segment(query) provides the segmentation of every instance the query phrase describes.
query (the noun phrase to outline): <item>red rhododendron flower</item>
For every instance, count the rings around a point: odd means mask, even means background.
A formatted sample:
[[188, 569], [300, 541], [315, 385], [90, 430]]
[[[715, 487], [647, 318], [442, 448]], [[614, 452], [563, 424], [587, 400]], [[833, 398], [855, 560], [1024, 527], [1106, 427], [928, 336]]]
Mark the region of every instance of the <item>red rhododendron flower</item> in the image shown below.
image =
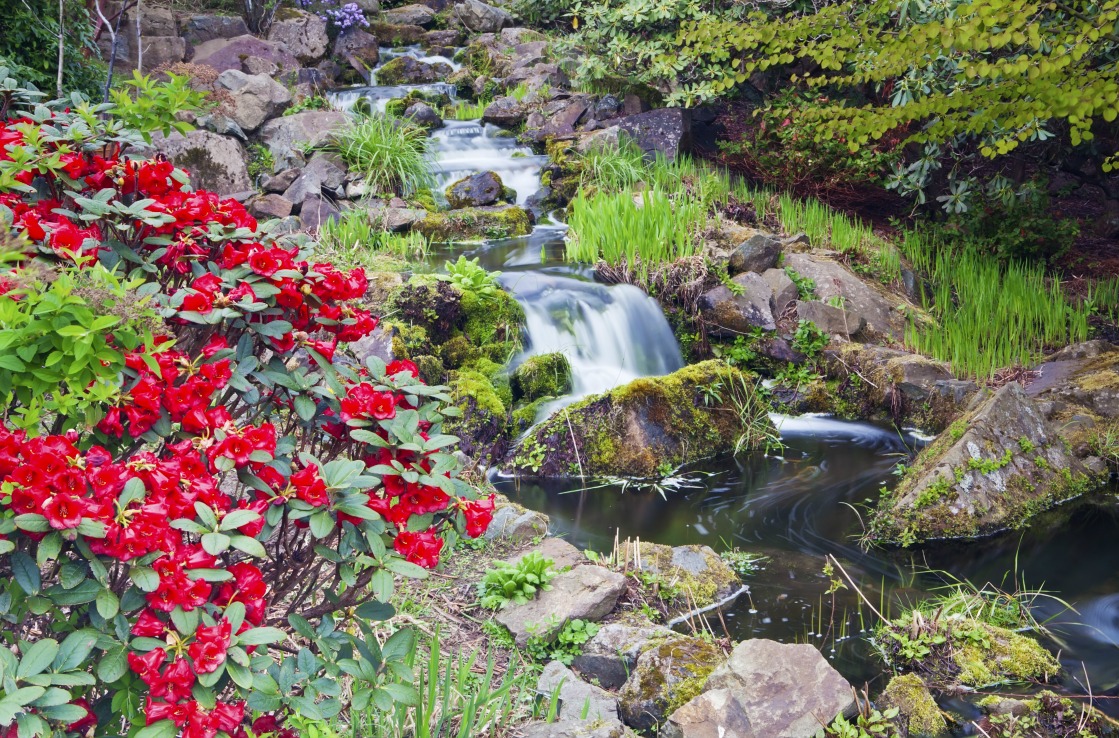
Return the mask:
[[208, 627], [204, 626], [198, 628], [195, 635], [195, 640], [188, 649], [188, 653], [194, 663], [194, 670], [200, 674], [214, 672], [225, 660], [231, 634], [231, 625], [228, 621], [223, 619], [218, 625]]
[[412, 563], [428, 569], [433, 569], [439, 564], [439, 558], [444, 542], [436, 533], [433, 528], [422, 532], [400, 531], [397, 535], [394, 542], [394, 549]]

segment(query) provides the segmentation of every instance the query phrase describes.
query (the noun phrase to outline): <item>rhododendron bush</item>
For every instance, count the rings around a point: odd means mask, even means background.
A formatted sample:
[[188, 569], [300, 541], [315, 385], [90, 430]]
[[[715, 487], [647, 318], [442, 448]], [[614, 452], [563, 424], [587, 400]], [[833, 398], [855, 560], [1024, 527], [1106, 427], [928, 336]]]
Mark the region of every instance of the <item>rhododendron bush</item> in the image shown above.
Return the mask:
[[479, 536], [489, 523], [493, 498], [478, 499], [458, 475], [453, 438], [440, 432], [449, 401], [442, 388], [425, 386], [411, 362], [354, 361], [345, 346], [373, 332], [378, 321], [360, 302], [368, 286], [362, 271], [342, 272], [311, 260], [305, 241], [275, 236], [235, 202], [189, 188], [189, 177], [164, 159], [143, 157], [139, 139], [111, 119], [111, 106], [34, 105], [22, 90], [0, 104], [0, 241], [9, 241], [9, 266], [0, 282], [0, 395], [6, 404], [0, 435], [0, 603], [5, 648], [0, 648], [0, 734], [21, 736], [55, 733], [205, 738], [277, 732], [292, 712], [316, 719], [415, 699], [405, 658], [412, 641], [407, 629], [379, 642], [369, 622], [389, 617], [394, 574], [417, 577], [436, 565], [456, 535]]

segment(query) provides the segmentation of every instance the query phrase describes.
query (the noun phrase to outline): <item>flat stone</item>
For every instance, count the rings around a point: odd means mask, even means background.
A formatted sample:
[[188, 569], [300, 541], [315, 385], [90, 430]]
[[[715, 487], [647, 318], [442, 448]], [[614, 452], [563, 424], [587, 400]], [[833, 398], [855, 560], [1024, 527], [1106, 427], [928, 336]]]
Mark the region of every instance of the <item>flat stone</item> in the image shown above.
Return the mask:
[[702, 295], [699, 302], [700, 309], [710, 329], [719, 334], [730, 337], [748, 334], [755, 328], [771, 331], [776, 330], [776, 322], [773, 305], [773, 290], [768, 281], [755, 272], [745, 272], [734, 277], [731, 281], [741, 288], [741, 294], [735, 294], [726, 285], [720, 285]]
[[549, 528], [549, 520], [547, 516], [535, 511], [528, 510], [518, 505], [510, 504], [499, 506], [495, 511], [491, 522], [485, 534], [486, 539], [491, 540], [501, 538], [513, 541], [524, 541], [546, 536]]
[[413, 25], [427, 27], [431, 25], [435, 18], [435, 11], [424, 5], [413, 4], [385, 10], [382, 15], [386, 22], [397, 25]]
[[318, 232], [325, 222], [337, 220], [340, 215], [338, 207], [329, 199], [319, 196], [311, 196], [304, 200], [300, 209], [300, 218], [303, 231], [313, 234]]
[[763, 278], [771, 288], [774, 294], [774, 311], [776, 316], [780, 317], [790, 305], [798, 300], [799, 294], [797, 287], [784, 270], [775, 268], [765, 270], [762, 274]]
[[830, 722], [836, 715], [846, 712], [854, 706], [852, 688], [815, 647], [805, 644], [783, 644], [764, 639], [752, 639], [738, 643], [726, 663], [715, 669], [708, 678], [706, 690], [726, 690], [736, 698], [756, 736], [770, 738], [813, 738], [822, 725]]
[[369, 71], [376, 66], [380, 58], [378, 41], [375, 36], [357, 27], [353, 27], [340, 34], [334, 43], [334, 56], [344, 60], [364, 78], [368, 79]]
[[667, 721], [660, 729], [659, 738], [763, 738], [759, 734], [755, 733], [748, 714], [742, 704], [731, 690], [723, 689], [716, 689], [705, 692], [686, 703], [670, 715]]
[[590, 563], [584, 553], [562, 538], [554, 537], [549, 537], [537, 545], [507, 560], [511, 563], [515, 563], [532, 553], [539, 553], [543, 558], [552, 560], [556, 571], [565, 571], [579, 565]]
[[776, 266], [781, 254], [781, 242], [775, 237], [763, 234], [757, 234], [737, 246], [730, 256], [728, 264], [730, 274], [736, 274], [744, 272], [753, 272], [762, 273]]
[[483, 116], [483, 122], [506, 127], [510, 127], [518, 125], [524, 121], [527, 113], [527, 108], [516, 99], [510, 96], [506, 96], [495, 100], [484, 109]]
[[581, 653], [574, 658], [572, 665], [575, 670], [587, 677], [596, 679], [599, 685], [608, 689], [619, 689], [634, 671], [641, 652], [655, 639], [661, 640], [678, 636], [675, 632], [663, 626], [651, 624], [644, 626], [634, 626], [621, 623], [611, 623], [601, 627], [598, 632], [584, 645]]
[[829, 336], [838, 335], [848, 339], [860, 333], [866, 327], [866, 321], [862, 316], [819, 301], [810, 301], [806, 302], [797, 300], [796, 307], [798, 318], [813, 323], [818, 328]]
[[283, 193], [299, 176], [301, 170], [294, 168], [290, 168], [268, 177], [263, 181], [263, 188], [266, 192], [279, 193]]
[[278, 194], [266, 194], [251, 201], [249, 208], [250, 213], [259, 219], [285, 218], [291, 214], [294, 206], [291, 201]]
[[244, 148], [236, 139], [196, 128], [185, 135], [175, 132], [166, 137], [157, 134], [153, 135], [153, 145], [156, 150], [169, 158], [179, 167], [187, 171], [191, 177], [191, 183], [194, 188], [211, 190], [222, 196], [253, 189], [247, 166], [247, 158]]
[[581, 565], [557, 576], [551, 583], [552, 589], [539, 593], [537, 597], [522, 605], [515, 605], [498, 612], [495, 619], [512, 633], [518, 646], [523, 648], [532, 635], [548, 639], [559, 632], [568, 621], [578, 619], [597, 622], [611, 612], [626, 589], [625, 575], [595, 565]]
[[465, 0], [455, 6], [452, 12], [454, 18], [463, 24], [467, 29], [476, 33], [492, 33], [513, 25], [513, 19], [509, 12], [477, 0]]
[[598, 722], [619, 723], [618, 706], [616, 699], [603, 689], [584, 682], [572, 671], [558, 661], [551, 661], [543, 669], [537, 683], [536, 692], [549, 701], [554, 694], [558, 694], [559, 704], [558, 716], [560, 721], [594, 723]]
[[249, 30], [241, 16], [208, 14], [190, 16], [182, 21], [180, 28], [180, 35], [189, 43], [195, 46], [216, 39], [226, 39], [249, 34]]
[[[384, 323], [380, 323], [373, 332], [350, 344], [348, 348], [361, 365], [364, 365], [366, 360], [371, 357], [377, 357], [387, 364], [392, 362], [395, 358], [392, 348], [392, 329], [386, 328]], [[377, 301], [372, 300], [373, 305], [382, 304]]]
[[571, 722], [563, 721], [555, 723], [535, 722], [520, 727], [518, 734], [523, 738], [635, 738], [636, 734], [621, 723], [605, 723], [591, 724], [580, 721]]

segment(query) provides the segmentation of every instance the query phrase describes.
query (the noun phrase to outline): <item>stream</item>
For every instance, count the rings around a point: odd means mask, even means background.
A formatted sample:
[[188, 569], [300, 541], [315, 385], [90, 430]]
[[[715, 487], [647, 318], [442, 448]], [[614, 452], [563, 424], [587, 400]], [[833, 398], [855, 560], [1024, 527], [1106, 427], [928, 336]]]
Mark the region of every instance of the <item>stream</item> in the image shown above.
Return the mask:
[[[522, 504], [550, 516], [553, 530], [580, 548], [609, 552], [617, 535], [670, 545], [705, 544], [720, 552], [736, 547], [768, 556], [761, 570], [747, 579], [751, 591], [718, 615], [709, 616], [718, 629], [720, 616], [733, 639], [760, 637], [816, 644], [852, 684], [883, 688], [887, 675], [864, 635], [874, 626], [875, 616], [850, 588], [839, 591], [833, 603], [822, 570], [825, 554], [835, 555], [875, 607], [893, 615], [954, 578], [980, 585], [989, 581], [1013, 592], [1015, 585], [1043, 589], [1053, 597], [1038, 598], [1033, 609], [1039, 620], [1046, 620], [1065, 669], [1064, 687], [1074, 693], [1115, 697], [1095, 703], [1106, 712], [1119, 715], [1119, 498], [1108, 496], [1068, 506], [1039, 517], [1029, 530], [974, 542], [957, 542], [905, 552], [860, 549], [861, 516], [897, 478], [893, 471], [919, 447], [920, 439], [892, 427], [816, 416], [773, 416], [785, 446], [780, 456], [753, 455], [708, 460], [686, 468], [658, 490], [567, 480], [520, 480], [493, 475], [495, 488]], [[500, 280], [527, 312], [525, 351], [514, 363], [534, 354], [563, 351], [573, 368], [574, 392], [543, 407], [538, 421], [577, 398], [619, 386], [637, 377], [667, 374], [684, 365], [678, 344], [658, 304], [635, 286], [597, 284], [590, 267], [564, 261], [565, 226], [550, 220], [525, 237], [435, 248], [437, 261], [461, 253], [502, 274]], [[433, 165], [440, 189], [463, 176], [488, 170], [497, 172], [522, 203], [540, 187], [540, 168], [547, 162], [496, 127], [448, 120], [445, 128], [433, 132]], [[335, 105], [346, 110], [363, 96], [378, 106], [415, 88], [373, 86], [334, 92]], [[423, 60], [447, 61], [405, 50]]]

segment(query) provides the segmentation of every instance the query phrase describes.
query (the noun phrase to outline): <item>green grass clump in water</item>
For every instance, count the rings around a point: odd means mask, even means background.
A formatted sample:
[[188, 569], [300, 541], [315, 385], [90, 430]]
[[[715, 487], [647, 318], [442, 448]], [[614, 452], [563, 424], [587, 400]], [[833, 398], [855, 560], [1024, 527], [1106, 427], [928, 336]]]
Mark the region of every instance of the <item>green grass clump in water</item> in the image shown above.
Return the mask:
[[377, 115], [359, 116], [353, 124], [335, 133], [329, 147], [343, 159], [350, 171], [361, 175], [372, 192], [379, 194], [392, 193], [406, 196], [432, 182], [427, 153], [427, 131], [394, 118]]
[[661, 191], [647, 190], [636, 195], [628, 191], [617, 193], [599, 193], [588, 199], [581, 191], [573, 202], [569, 225], [571, 232], [566, 251], [567, 259], [574, 261], [593, 262], [600, 258], [611, 264], [625, 263], [644, 272], [651, 266], [694, 255], [696, 246], [696, 236], [706, 219], [705, 209], [699, 204], [682, 198], [674, 201]]
[[490, 104], [489, 101], [482, 100], [474, 103], [463, 101], [459, 101], [455, 106], [449, 106], [444, 109], [444, 118], [448, 118], [461, 121], [476, 120], [481, 119], [486, 108]]
[[902, 249], [913, 265], [928, 276], [933, 286], [930, 293], [924, 293], [924, 306], [938, 321], [937, 325], [910, 325], [906, 334], [906, 345], [918, 352], [950, 363], [956, 375], [989, 380], [1000, 368], [1034, 365], [1048, 349], [1087, 340], [1089, 307], [1085, 304], [1074, 304], [1068, 299], [1058, 280], [1047, 280], [1044, 267], [1019, 263], [1002, 264], [997, 260], [969, 249], [959, 249], [924, 234], [908, 233], [902, 244]]

